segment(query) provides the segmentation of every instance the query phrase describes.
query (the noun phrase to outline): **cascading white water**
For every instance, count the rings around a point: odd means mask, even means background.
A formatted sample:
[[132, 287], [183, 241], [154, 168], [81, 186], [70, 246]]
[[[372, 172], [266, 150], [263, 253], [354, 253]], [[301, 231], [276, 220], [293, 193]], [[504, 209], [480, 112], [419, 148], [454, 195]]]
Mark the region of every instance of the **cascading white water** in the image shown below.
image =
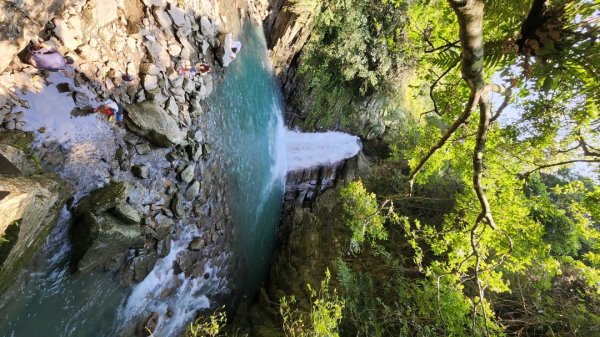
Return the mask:
[[361, 150], [361, 143], [359, 138], [342, 132], [306, 133], [285, 130], [285, 146], [286, 152], [287, 170], [292, 171], [309, 168], [321, 165], [330, 165], [354, 156]]

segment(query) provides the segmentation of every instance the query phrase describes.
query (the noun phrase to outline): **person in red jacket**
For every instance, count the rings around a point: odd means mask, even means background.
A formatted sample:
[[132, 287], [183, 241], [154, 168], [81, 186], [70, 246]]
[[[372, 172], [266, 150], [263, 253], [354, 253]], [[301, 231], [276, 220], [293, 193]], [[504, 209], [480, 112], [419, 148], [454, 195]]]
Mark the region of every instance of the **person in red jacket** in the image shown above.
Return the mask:
[[109, 121], [111, 121], [113, 116], [115, 116], [117, 121], [117, 123], [119, 123], [123, 122], [123, 107], [118, 104], [112, 101], [110, 103], [101, 105], [100, 106], [95, 108], [93, 112], [99, 112], [108, 116], [109, 116]]

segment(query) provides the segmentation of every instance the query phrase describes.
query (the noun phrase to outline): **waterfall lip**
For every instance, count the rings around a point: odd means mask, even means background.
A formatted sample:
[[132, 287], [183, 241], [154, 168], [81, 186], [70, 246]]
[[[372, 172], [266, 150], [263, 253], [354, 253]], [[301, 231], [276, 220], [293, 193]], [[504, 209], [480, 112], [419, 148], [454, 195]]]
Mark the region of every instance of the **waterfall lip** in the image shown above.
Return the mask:
[[362, 143], [359, 137], [338, 131], [331, 131], [310, 133], [286, 130], [287, 170], [289, 172], [299, 171], [325, 165], [333, 165], [358, 154], [362, 148]]

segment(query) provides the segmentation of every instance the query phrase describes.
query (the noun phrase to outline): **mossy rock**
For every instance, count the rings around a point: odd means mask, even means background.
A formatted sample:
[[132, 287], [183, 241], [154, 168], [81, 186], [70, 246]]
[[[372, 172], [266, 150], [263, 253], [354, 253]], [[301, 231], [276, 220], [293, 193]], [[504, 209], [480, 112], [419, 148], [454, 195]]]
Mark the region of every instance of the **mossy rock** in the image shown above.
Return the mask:
[[123, 203], [129, 194], [130, 188], [129, 184], [126, 182], [117, 182], [93, 191], [87, 196], [80, 200], [78, 204], [72, 208], [71, 212], [74, 218], [76, 219], [88, 212], [97, 215], [105, 212], [110, 209], [114, 208], [119, 204]]

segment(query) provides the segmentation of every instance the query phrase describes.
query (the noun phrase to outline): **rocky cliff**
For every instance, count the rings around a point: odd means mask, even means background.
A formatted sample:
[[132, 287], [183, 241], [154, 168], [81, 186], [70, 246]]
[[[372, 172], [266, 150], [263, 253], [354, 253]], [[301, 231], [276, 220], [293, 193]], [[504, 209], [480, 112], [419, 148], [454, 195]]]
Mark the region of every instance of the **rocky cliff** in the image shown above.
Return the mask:
[[28, 153], [31, 137], [24, 137], [15, 133], [0, 133], [0, 154], [10, 162], [4, 162], [4, 166], [11, 165], [18, 170], [8, 173], [0, 167], [0, 294], [16, 276], [21, 265], [40, 247], [49, 231], [53, 228], [66, 200], [70, 195], [70, 191], [66, 184], [57, 175], [43, 172], [36, 168]]

